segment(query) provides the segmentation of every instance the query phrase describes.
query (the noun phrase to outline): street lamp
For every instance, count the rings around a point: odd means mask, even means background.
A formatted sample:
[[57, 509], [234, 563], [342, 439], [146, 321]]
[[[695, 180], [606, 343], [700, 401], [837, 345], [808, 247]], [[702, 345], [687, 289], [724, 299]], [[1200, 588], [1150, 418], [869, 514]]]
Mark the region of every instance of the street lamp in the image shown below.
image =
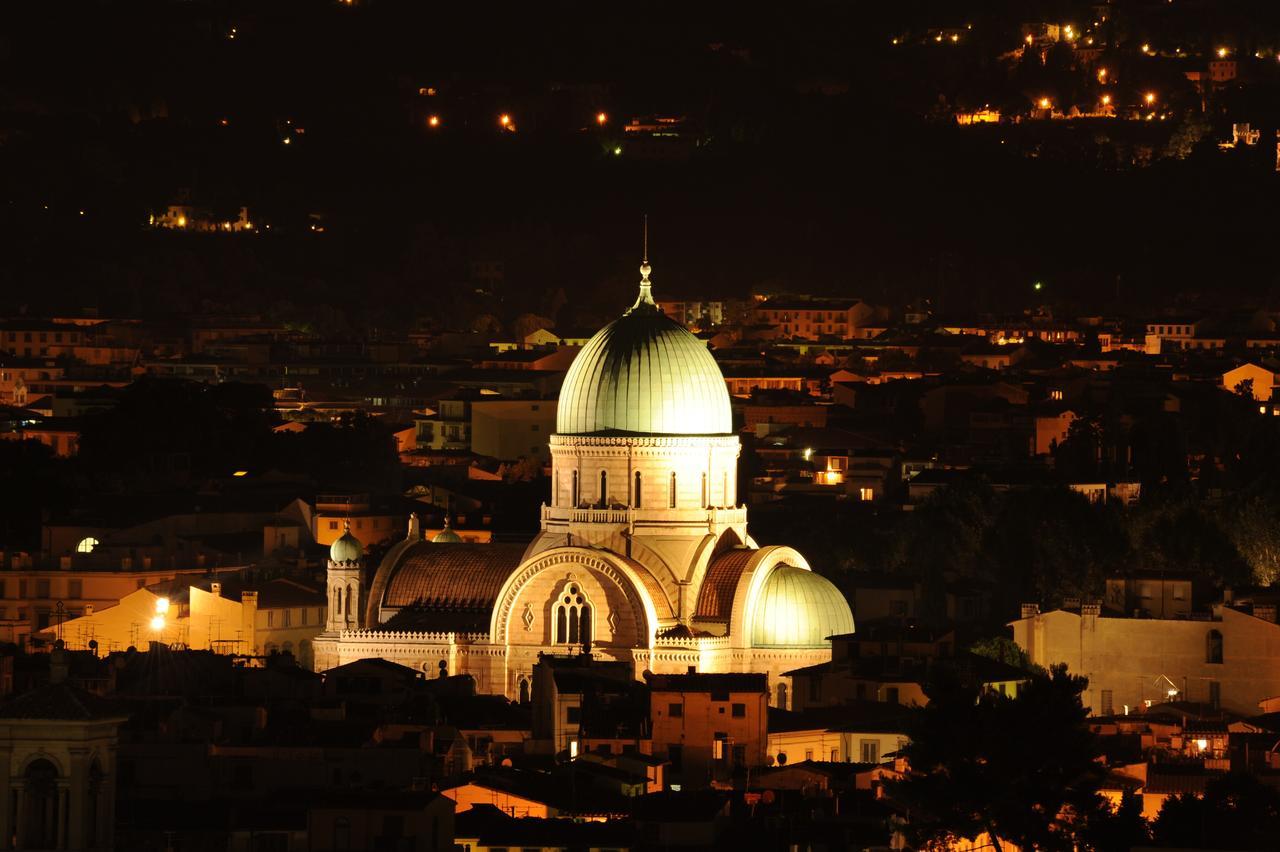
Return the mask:
[[1145, 103], [1149, 106], [1154, 104], [1156, 100], [1156, 94], [1153, 92], [1147, 92], [1144, 96]]
[[608, 120], [608, 116], [604, 111], [597, 113], [595, 119], [597, 124], [602, 126], [606, 124]]
[[427, 122], [429, 127], [433, 128], [437, 128], [440, 124], [441, 121], [439, 116], [433, 114], [428, 117]]

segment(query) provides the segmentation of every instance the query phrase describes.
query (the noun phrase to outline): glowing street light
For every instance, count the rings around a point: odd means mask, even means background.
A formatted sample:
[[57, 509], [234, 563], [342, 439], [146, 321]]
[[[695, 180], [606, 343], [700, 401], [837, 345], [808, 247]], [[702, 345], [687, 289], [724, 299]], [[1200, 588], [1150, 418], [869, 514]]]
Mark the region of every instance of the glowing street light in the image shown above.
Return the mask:
[[1049, 109], [1051, 106], [1051, 100], [1047, 97], [1041, 97], [1038, 103], [1040, 109]]
[[608, 120], [608, 116], [604, 111], [598, 112], [595, 118], [597, 124], [602, 126], [606, 124]]
[[164, 617], [160, 615], [155, 615], [150, 621], [150, 628], [156, 632], [160, 632], [164, 630], [165, 625], [165, 621]]
[[1156, 100], [1156, 94], [1153, 92], [1147, 92], [1144, 96], [1144, 102], [1149, 106], [1154, 104]]
[[163, 615], [169, 611], [170, 605], [170, 600], [166, 597], [158, 597], [155, 602], [155, 612], [159, 615]]
[[1108, 106], [1111, 104], [1112, 100], [1111, 96], [1108, 94], [1104, 94], [1101, 99], [1102, 106]]
[[959, 34], [953, 34], [950, 36], [950, 40], [954, 43], [958, 42], [959, 38]]
[[1025, 43], [1028, 45], [1032, 45], [1034, 41], [1033, 35], [1027, 34], [1024, 39]]
[[1150, 45], [1147, 43], [1141, 44], [1141, 52], [1144, 54], [1149, 54], [1151, 51]]
[[1033, 289], [1036, 291], [1041, 291], [1043, 288], [1043, 282], [1037, 281], [1033, 283]]
[[1105, 81], [1109, 73], [1107, 68], [1103, 67], [1098, 70], [1097, 75], [1098, 80], [1101, 82]]
[[508, 130], [514, 130], [514, 125], [511, 117], [508, 113], [503, 113], [498, 117], [498, 122], [501, 127]]
[[1228, 49], [1225, 47], [1219, 47], [1216, 52], [1219, 59], [1227, 58], [1228, 53]]
[[429, 127], [434, 128], [438, 127], [440, 125], [441, 121], [439, 116], [433, 114], [428, 117], [427, 122]]

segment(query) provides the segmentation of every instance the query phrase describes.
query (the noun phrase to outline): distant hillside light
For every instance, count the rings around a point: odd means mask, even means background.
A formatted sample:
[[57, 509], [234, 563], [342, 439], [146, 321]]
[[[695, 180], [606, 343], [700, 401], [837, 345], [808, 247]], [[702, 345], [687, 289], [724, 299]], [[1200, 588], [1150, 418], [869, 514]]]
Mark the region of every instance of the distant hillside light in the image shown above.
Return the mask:
[[1051, 105], [1051, 100], [1047, 97], [1043, 97], [1038, 101], [1040, 109], [1049, 109]]
[[427, 122], [430, 127], [435, 128], [440, 125], [441, 121], [439, 116], [434, 114], [428, 117]]
[[1111, 96], [1108, 94], [1104, 94], [1101, 99], [1102, 106], [1109, 106], [1112, 100]]
[[598, 125], [602, 125], [606, 124], [608, 120], [608, 115], [604, 112], [599, 112], [596, 116], [596, 121]]
[[505, 128], [510, 128], [512, 123], [511, 117], [508, 113], [504, 113], [500, 115], [498, 120], [500, 125]]
[[1043, 288], [1043, 282], [1038, 281], [1033, 284], [1033, 289], [1036, 291], [1041, 291]]
[[1141, 52], [1144, 54], [1149, 54], [1151, 51], [1150, 44], [1144, 43], [1141, 47]]
[[1155, 103], [1156, 99], [1156, 94], [1153, 92], [1149, 92], [1144, 95], [1144, 100], [1147, 105], [1151, 105]]
[[1225, 47], [1219, 47], [1217, 50], [1217, 55], [1219, 59], [1225, 58], [1228, 54], [1228, 49]]

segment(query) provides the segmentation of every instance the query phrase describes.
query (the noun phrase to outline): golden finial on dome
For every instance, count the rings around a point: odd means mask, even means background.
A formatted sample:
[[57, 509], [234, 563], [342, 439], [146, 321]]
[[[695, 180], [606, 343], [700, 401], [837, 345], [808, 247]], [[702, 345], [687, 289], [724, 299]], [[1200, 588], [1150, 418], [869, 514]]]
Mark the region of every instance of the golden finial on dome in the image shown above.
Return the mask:
[[631, 310], [635, 310], [642, 305], [656, 306], [652, 296], [650, 279], [651, 268], [647, 258], [647, 213], [643, 218], [643, 240], [642, 263], [640, 267], [641, 278], [639, 295]]

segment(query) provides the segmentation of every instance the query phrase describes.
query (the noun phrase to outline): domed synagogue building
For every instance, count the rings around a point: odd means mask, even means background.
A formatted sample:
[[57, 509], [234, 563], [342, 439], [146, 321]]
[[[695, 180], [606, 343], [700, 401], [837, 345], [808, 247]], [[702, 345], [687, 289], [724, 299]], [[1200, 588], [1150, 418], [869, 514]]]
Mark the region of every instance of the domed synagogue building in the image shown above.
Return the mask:
[[562, 387], [551, 446], [552, 502], [542, 508], [540, 533], [526, 545], [462, 543], [453, 532], [423, 541], [415, 516], [406, 539], [390, 548], [369, 580], [358, 541], [341, 539], [333, 544], [328, 576], [329, 605], [326, 630], [314, 643], [317, 670], [375, 656], [433, 673], [472, 674], [480, 691], [525, 698], [539, 653], [575, 653], [587, 645], [597, 658], [630, 661], [638, 677], [644, 672], [767, 672], [773, 702], [788, 705], [782, 672], [830, 660], [829, 636], [853, 631], [853, 617], [844, 596], [789, 546], [758, 547], [748, 535], [746, 507], [736, 504], [739, 439], [732, 429], [730, 400], [722, 374], [706, 346], [686, 328], [665, 316], [652, 299], [649, 264], [642, 265], [639, 298], [624, 315], [595, 334], [573, 361]]

